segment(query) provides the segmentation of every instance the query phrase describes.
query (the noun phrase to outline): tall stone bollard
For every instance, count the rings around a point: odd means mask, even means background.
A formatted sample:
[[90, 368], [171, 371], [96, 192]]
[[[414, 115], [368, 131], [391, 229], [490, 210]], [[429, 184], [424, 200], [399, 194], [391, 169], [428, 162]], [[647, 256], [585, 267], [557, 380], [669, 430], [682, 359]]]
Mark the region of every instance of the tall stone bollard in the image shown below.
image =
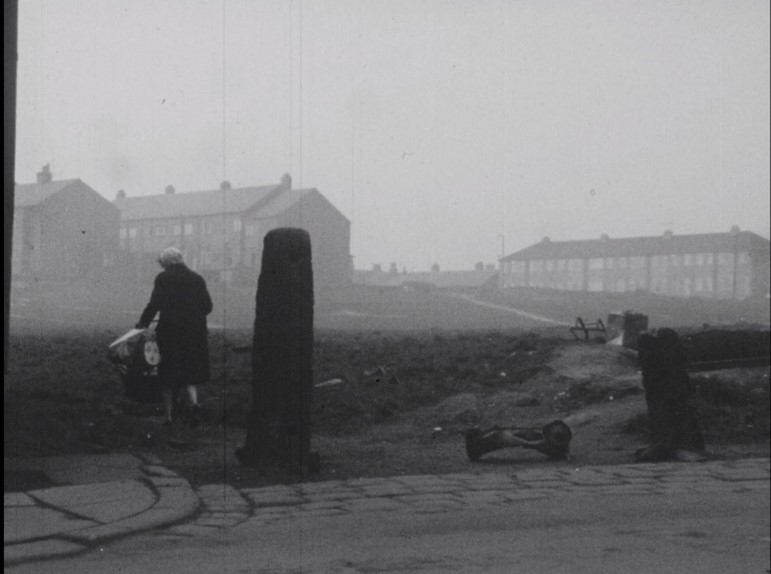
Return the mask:
[[304, 229], [280, 228], [271, 231], [265, 236], [261, 271], [258, 282], [252, 352], [252, 404], [245, 445], [236, 452], [239, 461], [245, 466], [287, 469], [304, 477], [309, 473], [317, 472], [318, 456], [310, 452], [311, 422], [313, 340], [313, 314], [314, 300], [310, 236]]
[[649, 420], [651, 440], [650, 446], [638, 450], [635, 457], [640, 461], [657, 461], [673, 459], [696, 460], [703, 456], [704, 442], [697, 416], [691, 402], [691, 384], [686, 368], [686, 360], [679, 337], [673, 329], [661, 329], [655, 332], [644, 332], [638, 338], [637, 343]]

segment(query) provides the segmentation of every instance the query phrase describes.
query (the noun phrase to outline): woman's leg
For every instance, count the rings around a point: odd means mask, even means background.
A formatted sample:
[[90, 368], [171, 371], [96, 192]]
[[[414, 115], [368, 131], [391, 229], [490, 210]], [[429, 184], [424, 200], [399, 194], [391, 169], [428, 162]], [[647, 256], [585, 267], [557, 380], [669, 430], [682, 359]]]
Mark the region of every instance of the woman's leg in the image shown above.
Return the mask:
[[173, 402], [174, 393], [173, 389], [169, 386], [164, 385], [162, 391], [162, 395], [165, 417], [164, 424], [171, 424], [172, 420], [172, 416]]
[[187, 385], [186, 389], [190, 405], [190, 424], [193, 428], [200, 424], [201, 414], [201, 408], [198, 402], [198, 394], [196, 385]]

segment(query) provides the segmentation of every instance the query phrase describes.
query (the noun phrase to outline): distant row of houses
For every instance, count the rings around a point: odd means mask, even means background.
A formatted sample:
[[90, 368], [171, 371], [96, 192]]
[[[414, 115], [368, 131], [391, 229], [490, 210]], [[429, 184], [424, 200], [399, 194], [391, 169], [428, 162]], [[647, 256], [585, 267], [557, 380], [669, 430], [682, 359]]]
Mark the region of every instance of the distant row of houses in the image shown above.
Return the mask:
[[275, 185], [234, 188], [224, 181], [218, 189], [179, 193], [170, 185], [163, 194], [127, 198], [121, 191], [112, 203], [79, 179], [54, 181], [47, 165], [37, 175], [36, 183], [15, 185], [15, 197], [12, 270], [14, 275], [59, 280], [91, 278], [108, 274], [143, 281], [157, 272], [156, 254], [170, 245], [181, 249], [187, 262], [210, 280], [253, 284], [260, 267], [264, 235], [274, 227], [305, 227], [311, 234], [315, 283], [321, 286], [349, 283], [379, 287], [428, 288], [483, 291], [493, 289], [540, 288], [569, 291], [612, 292], [619, 293], [641, 291], [670, 296], [727, 299], [743, 299], [754, 296], [768, 296], [770, 283], [769, 240], [737, 227], [723, 233], [676, 235], [668, 231], [657, 237], [611, 238], [604, 236], [597, 240], [555, 241], [545, 240], [501, 258], [498, 270], [478, 263], [475, 270], [462, 271], [398, 272], [394, 265], [387, 273], [378, 268], [354, 273], [350, 251], [350, 221], [315, 188], [294, 189], [288, 173]]
[[502, 258], [500, 284], [502, 288], [532, 287], [571, 291], [608, 292], [620, 293], [642, 291], [669, 296], [726, 299], [745, 299], [752, 296], [768, 296], [770, 283], [769, 240], [734, 226], [729, 232], [704, 234], [676, 235], [669, 231], [657, 237], [613, 238], [603, 235], [600, 239], [576, 241], [550, 241], [547, 237], [539, 243]]
[[112, 203], [79, 179], [54, 181], [46, 165], [33, 183], [16, 185], [12, 269], [15, 276], [32, 276], [44, 279], [80, 279], [113, 273], [117, 277], [145, 279], [158, 271], [156, 259], [159, 252], [170, 245], [179, 248], [190, 265], [209, 279], [227, 282], [254, 281], [261, 264], [263, 239], [266, 233], [277, 227], [302, 227], [310, 232], [313, 248], [314, 277], [318, 284], [327, 285], [349, 282], [352, 269], [350, 250], [350, 221], [316, 189], [293, 189], [290, 175], [285, 175], [279, 184], [234, 189], [225, 181], [218, 189], [179, 193], [169, 185], [163, 194], [129, 198], [121, 191]]
[[628, 293], [641, 292], [678, 297], [697, 297], [719, 299], [744, 299], [755, 296], [768, 298], [771, 281], [769, 240], [734, 226], [730, 231], [722, 233], [676, 235], [668, 231], [659, 237], [611, 238], [605, 235], [596, 240], [552, 241], [547, 238], [536, 244], [501, 258], [499, 270], [478, 264], [475, 270], [443, 272], [437, 268], [430, 272], [398, 272], [393, 264], [387, 273], [377, 266], [370, 271], [355, 271], [354, 281], [362, 285], [411, 289], [448, 289], [478, 293], [492, 290], [530, 288], [570, 291]]

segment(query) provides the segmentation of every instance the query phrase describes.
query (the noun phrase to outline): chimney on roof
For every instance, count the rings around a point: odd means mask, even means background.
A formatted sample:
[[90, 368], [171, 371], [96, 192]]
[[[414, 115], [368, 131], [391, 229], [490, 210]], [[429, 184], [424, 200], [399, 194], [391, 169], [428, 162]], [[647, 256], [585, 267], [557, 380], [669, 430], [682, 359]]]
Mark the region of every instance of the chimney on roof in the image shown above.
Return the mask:
[[434, 263], [431, 267], [431, 271], [434, 272], [439, 272], [440, 270], [440, 266], [438, 263]]
[[740, 232], [740, 227], [737, 225], [732, 225], [730, 232], [733, 235], [738, 235]]
[[117, 190], [116, 199], [124, 199], [126, 198], [126, 194], [125, 190], [121, 189]]
[[290, 190], [292, 189], [292, 179], [290, 173], [286, 173], [282, 176], [281, 181], [281, 187], [285, 189]]
[[224, 191], [226, 190], [230, 190], [231, 188], [231, 183], [227, 180], [223, 180], [220, 185], [220, 189]]
[[608, 241], [609, 239], [609, 235], [604, 233], [603, 233], [600, 238], [603, 241]]
[[165, 194], [169, 194], [170, 195], [175, 193], [175, 187], [172, 185], [167, 185], [165, 189]]
[[672, 230], [668, 229], [666, 231], [665, 229], [663, 236], [666, 238], [670, 238], [674, 235], [673, 234]]
[[544, 236], [542, 239], [542, 243], [550, 243], [550, 237], [548, 236]]
[[378, 273], [382, 272], [382, 268], [381, 264], [373, 264], [373, 272], [377, 272]]
[[46, 164], [42, 167], [41, 171], [36, 174], [37, 183], [41, 184], [48, 183], [52, 182], [52, 174], [50, 170], [50, 164]]

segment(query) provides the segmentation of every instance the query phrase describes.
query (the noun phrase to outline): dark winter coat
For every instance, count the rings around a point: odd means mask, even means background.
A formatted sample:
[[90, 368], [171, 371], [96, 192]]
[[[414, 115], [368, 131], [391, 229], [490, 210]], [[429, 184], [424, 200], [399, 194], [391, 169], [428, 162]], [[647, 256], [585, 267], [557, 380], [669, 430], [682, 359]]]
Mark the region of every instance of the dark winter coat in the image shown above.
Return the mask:
[[209, 362], [207, 325], [206, 316], [212, 311], [212, 302], [203, 278], [183, 264], [171, 265], [156, 276], [150, 301], [142, 314], [139, 322], [140, 326], [146, 328], [152, 321], [156, 314], [160, 313], [156, 331], [161, 360], [159, 367], [159, 375], [163, 383], [175, 387], [203, 383], [209, 380]]

